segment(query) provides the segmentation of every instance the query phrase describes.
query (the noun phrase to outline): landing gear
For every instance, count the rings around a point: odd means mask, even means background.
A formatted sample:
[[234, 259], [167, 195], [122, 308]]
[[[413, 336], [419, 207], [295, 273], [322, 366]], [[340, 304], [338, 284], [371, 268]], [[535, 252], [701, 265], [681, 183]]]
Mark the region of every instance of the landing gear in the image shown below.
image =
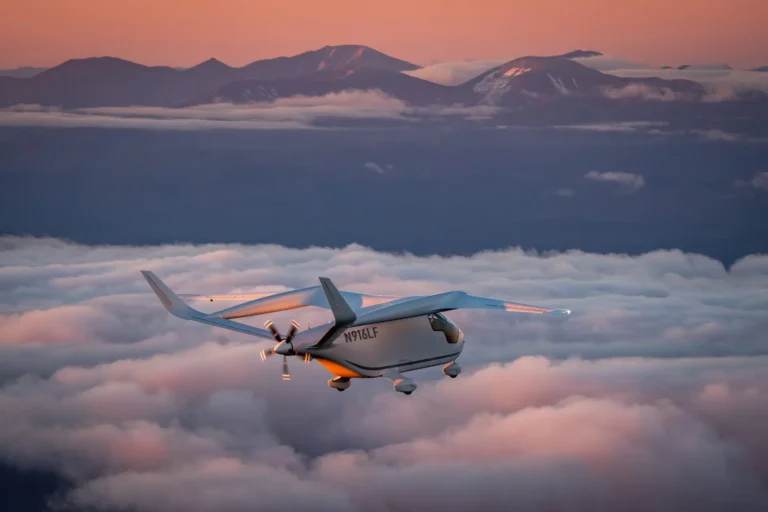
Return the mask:
[[393, 384], [394, 391], [408, 395], [410, 395], [417, 387], [416, 382], [411, 379], [404, 376], [395, 369], [388, 369], [382, 372], [381, 376], [388, 378]]
[[408, 378], [402, 378], [394, 381], [393, 389], [397, 392], [403, 393], [405, 395], [409, 395], [416, 389], [417, 385], [412, 379]]
[[345, 377], [338, 376], [328, 380], [328, 386], [334, 388], [341, 392], [349, 388], [351, 384], [350, 379]]
[[459, 364], [454, 361], [441, 368], [443, 373], [451, 378], [456, 378], [461, 372], [461, 368]]

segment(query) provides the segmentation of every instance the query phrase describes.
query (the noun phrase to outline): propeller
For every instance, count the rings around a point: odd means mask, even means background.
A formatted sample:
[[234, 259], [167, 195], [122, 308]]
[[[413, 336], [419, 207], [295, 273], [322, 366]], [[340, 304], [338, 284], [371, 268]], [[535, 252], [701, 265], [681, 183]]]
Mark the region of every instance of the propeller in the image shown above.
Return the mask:
[[262, 350], [260, 354], [263, 361], [274, 355], [283, 355], [282, 372], [282, 380], [289, 380], [291, 378], [287, 363], [287, 355], [296, 355], [291, 340], [299, 329], [299, 325], [296, 321], [292, 321], [291, 325], [284, 339], [270, 319], [265, 324], [265, 326], [272, 334], [277, 343], [271, 350]]

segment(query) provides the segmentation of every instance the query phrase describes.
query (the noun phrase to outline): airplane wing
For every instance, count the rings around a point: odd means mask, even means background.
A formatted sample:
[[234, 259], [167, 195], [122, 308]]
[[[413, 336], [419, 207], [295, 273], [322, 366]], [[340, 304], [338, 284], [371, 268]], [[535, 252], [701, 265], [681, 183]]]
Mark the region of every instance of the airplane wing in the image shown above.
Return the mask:
[[[326, 294], [321, 286], [305, 288], [278, 293], [266, 294], [265, 296], [213, 313], [209, 316], [227, 319], [241, 318], [294, 309], [310, 306], [331, 309]], [[380, 296], [344, 291], [338, 292], [350, 306], [353, 311], [357, 311], [374, 306], [389, 303], [398, 299], [400, 297]]]
[[184, 300], [207, 300], [211, 302], [216, 301], [249, 301], [263, 298], [280, 292], [259, 292], [257, 293], [223, 294], [177, 294], [178, 297]]
[[248, 325], [209, 315], [196, 310], [188, 306], [175, 294], [152, 272], [142, 270], [141, 272], [166, 309], [173, 315], [186, 320], [190, 320], [231, 330], [267, 339], [273, 340], [273, 336], [271, 332], [263, 329], [259, 329]]
[[[167, 307], [169, 307], [158, 290], [178, 301], [171, 313], [184, 318], [213, 324], [217, 320], [230, 320], [312, 306], [328, 309], [333, 309], [329, 302], [323, 286], [316, 286], [283, 292], [264, 292], [233, 294], [174, 294], [154, 273], [147, 271], [141, 272]], [[402, 300], [399, 296], [384, 296], [337, 290], [345, 302], [355, 312], [369, 308]], [[246, 300], [246, 302], [208, 314], [197, 311], [186, 305], [181, 299], [192, 300], [207, 300], [211, 301]]]
[[486, 309], [509, 312], [550, 315], [569, 315], [571, 310], [563, 309], [557, 309], [471, 295], [461, 291], [453, 291], [429, 296], [408, 298], [396, 301], [390, 304], [379, 305], [364, 309], [358, 314], [357, 325], [388, 321], [459, 309]]

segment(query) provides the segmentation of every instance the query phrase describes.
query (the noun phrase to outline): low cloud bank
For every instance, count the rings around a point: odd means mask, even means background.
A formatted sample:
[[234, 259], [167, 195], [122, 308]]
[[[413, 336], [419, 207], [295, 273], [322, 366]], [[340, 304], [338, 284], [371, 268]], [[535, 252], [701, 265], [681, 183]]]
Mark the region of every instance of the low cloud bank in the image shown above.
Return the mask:
[[217, 103], [181, 108], [149, 107], [108, 107], [69, 109], [36, 105], [18, 105], [0, 110], [0, 126], [41, 126], [119, 128], [177, 130], [226, 129], [261, 130], [288, 129], [321, 129], [320, 120], [399, 120], [405, 122], [420, 118], [439, 117], [463, 117], [469, 119], [482, 118], [496, 112], [488, 106], [470, 107], [433, 106], [429, 107], [412, 107], [377, 90], [365, 91], [345, 91], [318, 97], [308, 97], [300, 96], [278, 99], [273, 102], [263, 102], [248, 104]]
[[[768, 417], [768, 347], [765, 340], [768, 278], [768, 256], [749, 256], [728, 269], [708, 257], [663, 250], [635, 257], [571, 252], [540, 255], [514, 249], [450, 258], [384, 254], [358, 246], [296, 250], [278, 246], [170, 245], [149, 247], [85, 246], [49, 239], [0, 237], [0, 410], [0, 456], [13, 466], [52, 469], [75, 483], [63, 500], [79, 509], [89, 506], [144, 511], [185, 510], [451, 510], [517, 508], [528, 510], [721, 510], [723, 502], [739, 510], [758, 511], [768, 506]], [[152, 269], [178, 292], [276, 291], [315, 284], [317, 275], [328, 275], [343, 288], [386, 294], [425, 294], [454, 289], [574, 310], [567, 321], [492, 312], [459, 311], [448, 314], [464, 328], [468, 342], [460, 360], [466, 372], [453, 381], [432, 370], [411, 374], [421, 385], [410, 398], [394, 393], [388, 380], [359, 381], [343, 394], [324, 385], [329, 376], [319, 365], [291, 361], [293, 381], [281, 382], [278, 361], [261, 362], [258, 352], [269, 343], [168, 316], [137, 271]], [[300, 310], [272, 316], [279, 326], [296, 317], [303, 326], [329, 319], [326, 311]]]
[[676, 92], [667, 87], [658, 87], [640, 83], [633, 83], [620, 88], [605, 88], [602, 92], [605, 97], [611, 99], [620, 99], [633, 98], [654, 101], [682, 101], [688, 99], [684, 94]]
[[720, 129], [671, 129], [668, 122], [644, 121], [623, 121], [621, 122], [604, 122], [553, 126], [554, 129], [563, 130], [572, 130], [592, 132], [643, 134], [658, 136], [675, 137], [684, 136], [693, 137], [712, 142], [746, 143], [753, 144], [763, 144], [768, 143], [768, 137], [754, 137], [739, 133], [728, 132]]
[[768, 92], [768, 74], [753, 71], [723, 68], [722, 66], [695, 66], [685, 69], [662, 69], [645, 64], [631, 61], [617, 57], [603, 55], [592, 57], [578, 58], [573, 60], [584, 65], [606, 73], [629, 78], [643, 78], [654, 77], [669, 80], [675, 80], [679, 79], [690, 80], [710, 86], [714, 94], [710, 96], [709, 101], [716, 101], [718, 93], [722, 99], [729, 99], [726, 91], [739, 92], [745, 89], [758, 89]]

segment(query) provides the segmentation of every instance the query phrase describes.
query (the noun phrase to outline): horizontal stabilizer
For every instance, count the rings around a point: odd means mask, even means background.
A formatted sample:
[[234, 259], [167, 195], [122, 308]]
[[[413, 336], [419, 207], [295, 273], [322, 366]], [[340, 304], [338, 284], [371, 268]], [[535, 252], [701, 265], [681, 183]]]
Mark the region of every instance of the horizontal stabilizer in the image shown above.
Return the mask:
[[141, 272], [166, 309], [175, 316], [186, 319], [190, 319], [194, 317], [197, 312], [188, 306], [157, 277], [153, 272], [142, 270]]
[[234, 331], [259, 337], [269, 339], [273, 338], [271, 332], [244, 324], [220, 318], [212, 317], [189, 307], [152, 272], [142, 270], [141, 272], [166, 309], [173, 315], [186, 320], [191, 320], [209, 325], [220, 327]]

